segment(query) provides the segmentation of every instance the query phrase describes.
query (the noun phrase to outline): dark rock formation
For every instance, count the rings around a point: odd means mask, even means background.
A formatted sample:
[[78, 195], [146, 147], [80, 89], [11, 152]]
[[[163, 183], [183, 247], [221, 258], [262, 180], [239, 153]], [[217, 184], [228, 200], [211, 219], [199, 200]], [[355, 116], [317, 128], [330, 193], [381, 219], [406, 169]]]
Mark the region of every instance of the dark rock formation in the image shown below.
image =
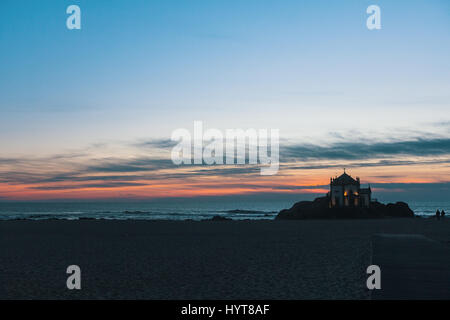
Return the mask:
[[394, 217], [414, 217], [414, 213], [409, 207], [407, 203], [403, 202], [397, 202], [394, 204], [390, 203], [386, 205], [387, 212], [387, 216]]
[[281, 220], [318, 219], [356, 219], [373, 218], [396, 217], [414, 217], [414, 213], [405, 202], [398, 202], [394, 204], [390, 203], [386, 205], [379, 202], [371, 202], [370, 208], [356, 207], [349, 207], [329, 208], [329, 199], [326, 197], [315, 198], [315, 201], [303, 201], [296, 203], [289, 209], [281, 210], [275, 218]]

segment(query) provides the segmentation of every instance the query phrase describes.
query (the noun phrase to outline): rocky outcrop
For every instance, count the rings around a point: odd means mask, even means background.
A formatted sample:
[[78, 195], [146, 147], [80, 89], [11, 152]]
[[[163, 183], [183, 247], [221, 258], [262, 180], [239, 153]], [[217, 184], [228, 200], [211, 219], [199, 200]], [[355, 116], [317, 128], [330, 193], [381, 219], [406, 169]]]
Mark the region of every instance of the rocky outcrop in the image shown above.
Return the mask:
[[372, 202], [369, 208], [356, 207], [354, 208], [347, 207], [337, 208], [329, 208], [329, 201], [327, 197], [316, 198], [314, 201], [303, 201], [295, 203], [290, 209], [285, 209], [280, 211], [275, 219], [281, 220], [318, 219], [356, 219], [373, 218], [396, 217], [414, 217], [414, 213], [405, 202], [390, 203], [386, 205], [379, 202]]
[[387, 216], [392, 217], [414, 217], [414, 213], [409, 207], [407, 203], [403, 202], [397, 202], [394, 204], [390, 203], [386, 205], [387, 212]]

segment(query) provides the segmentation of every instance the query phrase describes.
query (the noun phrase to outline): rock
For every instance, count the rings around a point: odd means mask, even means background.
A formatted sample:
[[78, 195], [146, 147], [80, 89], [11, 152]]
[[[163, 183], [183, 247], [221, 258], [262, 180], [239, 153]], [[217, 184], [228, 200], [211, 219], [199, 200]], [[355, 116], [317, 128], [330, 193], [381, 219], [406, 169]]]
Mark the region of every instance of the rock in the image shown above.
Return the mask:
[[372, 218], [395, 217], [414, 217], [414, 213], [405, 202], [398, 202], [394, 204], [390, 203], [386, 205], [379, 202], [371, 202], [370, 208], [356, 207], [351, 207], [329, 208], [329, 201], [327, 197], [320, 197], [312, 201], [303, 201], [296, 203], [289, 209], [281, 210], [275, 218], [279, 220], [315, 219], [355, 219]]
[[394, 204], [390, 203], [386, 205], [387, 211], [387, 215], [391, 217], [414, 217], [414, 213], [409, 207], [407, 203], [403, 202], [397, 202]]

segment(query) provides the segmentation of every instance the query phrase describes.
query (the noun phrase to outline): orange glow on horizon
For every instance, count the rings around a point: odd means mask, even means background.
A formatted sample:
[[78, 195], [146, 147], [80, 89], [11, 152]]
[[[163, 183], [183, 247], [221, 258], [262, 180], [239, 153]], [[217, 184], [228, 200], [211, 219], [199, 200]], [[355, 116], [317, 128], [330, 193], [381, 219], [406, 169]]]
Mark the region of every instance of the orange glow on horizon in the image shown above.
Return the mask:
[[[51, 182], [22, 183], [18, 182], [0, 183], [0, 200], [34, 200], [57, 199], [92, 199], [115, 198], [155, 198], [178, 197], [217, 196], [264, 193], [305, 194], [327, 194], [330, 178], [342, 174], [342, 169], [338, 168], [300, 169], [290, 169], [296, 164], [284, 164], [277, 175], [269, 176], [262, 176], [257, 172], [226, 175], [226, 170], [219, 175], [214, 171], [218, 167], [205, 166], [200, 169], [196, 167], [183, 166], [171, 169], [122, 173], [110, 173], [106, 172], [89, 174], [83, 173], [76, 175], [74, 180], [66, 179], [55, 179]], [[347, 173], [355, 178], [360, 177], [362, 186], [369, 184], [412, 183], [436, 183], [450, 181], [450, 171], [447, 163], [428, 165], [376, 166], [358, 167], [347, 169]], [[69, 165], [74, 165], [66, 163], [60, 167], [50, 165], [44, 166], [37, 166], [33, 174], [39, 177], [38, 181], [45, 181], [46, 175], [50, 178], [54, 176], [56, 172], [63, 176], [65, 172], [71, 172]], [[6, 173], [14, 171], [22, 172], [20, 168], [3, 166], [0, 171]], [[373, 186], [373, 191], [386, 192], [384, 188], [380, 186]], [[389, 192], [400, 192], [401, 188], [389, 188]]]

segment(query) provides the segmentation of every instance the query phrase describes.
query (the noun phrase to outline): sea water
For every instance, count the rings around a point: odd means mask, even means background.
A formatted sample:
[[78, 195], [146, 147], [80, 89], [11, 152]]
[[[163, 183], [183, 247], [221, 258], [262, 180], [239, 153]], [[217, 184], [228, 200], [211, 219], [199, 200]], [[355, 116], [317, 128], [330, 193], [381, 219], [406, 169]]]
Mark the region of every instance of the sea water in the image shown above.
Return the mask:
[[[0, 202], [0, 220], [31, 219], [31, 220], [62, 219], [74, 220], [79, 219], [108, 219], [125, 220], [129, 219], [146, 220], [199, 220], [210, 219], [214, 216], [220, 216], [236, 220], [248, 219], [252, 220], [273, 219], [280, 210], [291, 207], [295, 201], [287, 200], [272, 200], [268, 201], [254, 200], [222, 200], [188, 199], [182, 200], [167, 199], [156, 201], [115, 201], [77, 202]], [[417, 216], [433, 216], [437, 209], [444, 210], [450, 219], [450, 201], [432, 202], [411, 202], [407, 203]]]

